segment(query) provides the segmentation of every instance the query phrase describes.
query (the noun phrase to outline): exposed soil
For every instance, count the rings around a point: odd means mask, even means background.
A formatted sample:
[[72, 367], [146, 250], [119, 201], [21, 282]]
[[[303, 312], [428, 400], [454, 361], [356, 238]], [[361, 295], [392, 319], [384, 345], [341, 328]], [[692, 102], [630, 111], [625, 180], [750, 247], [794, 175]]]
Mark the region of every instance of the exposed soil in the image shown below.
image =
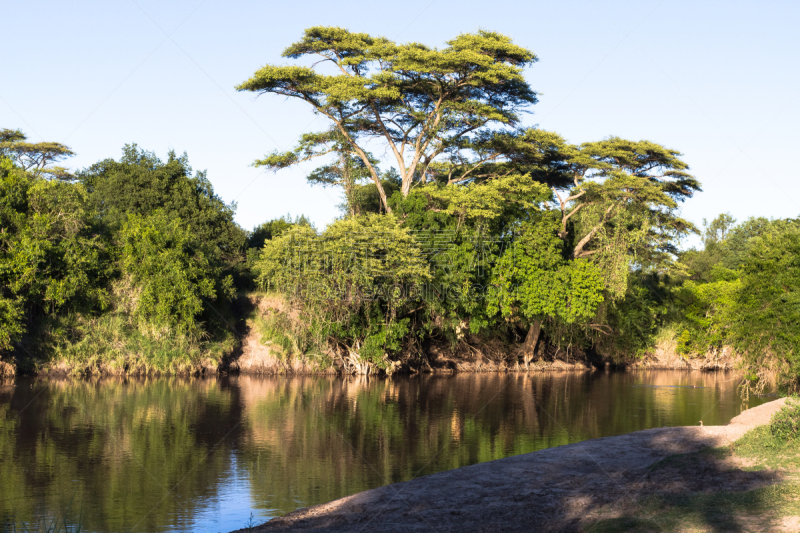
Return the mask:
[[[772, 470], [750, 471], [741, 459], [693, 453], [705, 448], [728, 446], [755, 427], [768, 423], [772, 415], [784, 405], [784, 400], [777, 400], [743, 412], [726, 426], [660, 428], [572, 444], [443, 472], [366, 491], [328, 503], [298, 510], [253, 529], [258, 532], [299, 531], [332, 532], [357, 531], [486, 531], [583, 531], [600, 518], [618, 515], [630, 520], [641, 500], [652, 494], [703, 494], [713, 490], [746, 491], [774, 484], [782, 474]], [[752, 529], [734, 517], [724, 518], [722, 529], [715, 527], [698, 531], [744, 531]], [[771, 531], [797, 531], [798, 517], [783, 517]], [[613, 531], [640, 530], [622, 527]]]
[[[284, 357], [281, 350], [269, 344], [262, 343], [261, 334], [251, 321], [244, 324], [240, 350], [224, 368], [229, 371], [236, 371], [249, 374], [304, 374], [335, 373], [335, 368], [321, 369], [319, 365], [311, 361], [290, 357]], [[293, 320], [298, 320], [298, 313], [289, 308], [283, 299], [278, 297], [250, 295], [247, 299], [253, 312], [262, 316], [272, 312], [283, 313]]]
[[652, 352], [644, 356], [641, 360], [627, 364], [626, 368], [639, 369], [704, 370], [708, 371], [719, 370], [732, 370], [736, 368], [740, 360], [730, 347], [708, 352], [701, 357], [684, 357], [677, 353], [673, 346], [657, 345]]
[[[495, 339], [485, 340], [467, 334], [454, 347], [447, 342], [427, 344], [423, 358], [404, 353], [391, 367], [394, 372], [452, 373], [461, 372], [561, 371], [587, 371], [593, 368], [584, 354], [573, 354], [551, 347], [545, 349], [544, 343], [540, 343], [538, 359], [526, 366], [521, 364], [520, 346], [509, 345]], [[301, 374], [368, 373], [374, 369], [348, 361], [346, 355], [330, 351], [329, 356], [334, 365], [323, 369], [313, 360], [302, 357], [284, 356], [282, 350], [268, 342], [264, 344], [254, 321], [247, 321], [242, 329], [241, 348], [221, 366], [223, 370], [252, 374]], [[274, 296], [250, 295], [247, 299], [248, 312], [262, 317], [274, 313], [285, 314], [292, 322], [299, 319], [298, 312], [289, 308], [282, 298]]]

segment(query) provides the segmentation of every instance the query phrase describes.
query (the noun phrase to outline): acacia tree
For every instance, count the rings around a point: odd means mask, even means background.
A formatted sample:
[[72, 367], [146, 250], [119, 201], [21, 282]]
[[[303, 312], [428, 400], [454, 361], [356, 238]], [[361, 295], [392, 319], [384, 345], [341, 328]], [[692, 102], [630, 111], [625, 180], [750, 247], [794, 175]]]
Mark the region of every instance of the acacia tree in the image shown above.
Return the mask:
[[[385, 210], [391, 212], [378, 170], [367, 149], [367, 143], [378, 141], [394, 155], [401, 180], [401, 193], [405, 198], [416, 183], [424, 183], [431, 178], [441, 155], [453, 164], [488, 161], [499, 158], [501, 153], [486, 149], [496, 127], [515, 127], [524, 108], [537, 102], [537, 97], [522, 75], [522, 69], [538, 60], [532, 52], [514, 44], [510, 38], [495, 32], [481, 31], [474, 34], [463, 34], [447, 42], [447, 47], [441, 50], [418, 43], [398, 44], [387, 39], [332, 27], [316, 27], [306, 30], [303, 39], [286, 49], [282, 56], [294, 59], [308, 57], [320, 59], [312, 66], [265, 66], [236, 88], [240, 91], [277, 94], [302, 100], [331, 121], [331, 130], [340, 135], [341, 147], [330, 132], [306, 136], [294, 151], [273, 153], [254, 164], [277, 169], [308, 159], [341, 151], [360, 159], [376, 186]], [[333, 66], [330, 74], [317, 71], [317, 65]], [[485, 150], [475, 151], [478, 144]]]
[[[553, 264], [557, 271], [577, 272], [578, 263], [591, 264], [601, 275], [606, 300], [614, 301], [626, 294], [631, 262], [650, 266], [663, 264], [676, 254], [676, 239], [697, 229], [679, 216], [678, 205], [701, 189], [699, 182], [687, 172], [689, 166], [680, 159], [680, 153], [649, 141], [633, 141], [612, 137], [602, 141], [571, 145], [555, 133], [530, 128], [512, 135], [496, 136], [491, 142], [502, 143], [505, 161], [486, 165], [476, 175], [497, 175], [513, 165], [526, 170], [535, 180], [551, 185], [551, 207], [559, 220], [551, 229], [563, 242], [563, 253], [573, 264]], [[527, 223], [523, 226], [518, 261], [509, 263], [514, 267], [498, 273], [495, 283], [500, 290], [500, 309], [504, 315], [521, 313], [530, 323], [525, 345], [526, 359], [535, 348], [544, 318], [557, 319], [565, 323], [579, 322], [577, 315], [563, 320], [553, 310], [566, 300], [554, 290], [542, 290], [539, 281], [543, 275], [530, 273], [542, 268], [538, 261], [540, 245], [528, 246], [530, 235], [542, 232], [541, 224]], [[583, 306], [582, 320], [590, 318], [592, 305], [598, 305], [605, 299], [592, 296], [599, 286], [595, 285], [586, 294], [592, 304]], [[519, 287], [515, 294], [506, 294], [504, 288]], [[535, 270], [525, 271], [526, 260], [535, 266]], [[573, 296], [581, 291], [570, 289]]]
[[71, 149], [61, 143], [55, 142], [49, 142], [31, 143], [27, 142], [27, 137], [22, 131], [3, 128], [0, 132], [0, 157], [7, 157], [12, 160], [25, 171], [37, 176], [44, 174], [57, 179], [68, 181], [75, 177], [62, 166], [50, 166], [76, 154]]
[[[369, 181], [371, 177], [369, 170], [357, 153], [353, 152], [344, 136], [335, 128], [328, 131], [303, 134], [297, 146], [290, 152], [269, 155], [265, 159], [256, 161], [256, 166], [265, 166], [274, 170], [285, 168], [325, 155], [331, 155], [330, 160], [314, 170], [306, 177], [311, 184], [326, 186], [338, 186], [343, 188], [345, 197], [344, 209], [351, 215], [360, 214], [359, 190], [364, 183]], [[378, 161], [367, 151], [367, 157], [373, 168], [377, 168]]]
[[649, 141], [632, 141], [613, 136], [602, 141], [571, 145], [557, 134], [536, 129], [530, 129], [518, 134], [513, 140], [515, 146], [506, 149], [510, 160], [518, 161], [538, 181], [551, 184], [553, 208], [560, 213], [559, 237], [566, 242], [572, 259], [589, 258], [598, 263], [605, 262], [608, 272], [627, 271], [628, 260], [634, 256], [640, 263], [658, 264], [676, 253], [675, 241], [690, 232], [696, 232], [694, 225], [679, 216], [679, 205], [700, 189], [700, 183], [688, 172], [688, 165], [680, 159], [680, 152]]

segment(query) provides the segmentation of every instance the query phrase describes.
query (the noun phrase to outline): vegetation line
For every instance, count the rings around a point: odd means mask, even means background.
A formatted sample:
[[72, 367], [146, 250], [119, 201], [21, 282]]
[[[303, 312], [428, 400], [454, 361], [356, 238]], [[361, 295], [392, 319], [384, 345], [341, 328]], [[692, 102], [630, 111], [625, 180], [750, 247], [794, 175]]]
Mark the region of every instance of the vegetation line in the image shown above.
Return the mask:
[[[274, 218], [248, 232], [233, 222], [235, 204], [225, 204], [215, 193], [205, 172], [193, 172], [187, 156], [170, 152], [165, 161], [131, 143], [119, 160], [107, 159], [74, 173], [59, 165], [74, 152], [55, 142], [30, 143], [19, 129], [0, 130], [0, 368], [2, 372], [134, 373], [215, 371], [225, 368], [374, 373], [432, 370], [528, 369], [543, 362], [640, 363], [651, 357], [681, 365], [726, 367], [739, 360], [749, 389], [759, 391], [772, 377], [788, 392], [800, 385], [800, 225], [797, 220], [750, 219], [738, 224], [726, 213], [698, 228], [680, 216], [680, 205], [702, 190], [679, 151], [651, 141], [616, 138], [573, 144], [555, 132], [522, 126], [521, 118], [540, 98], [522, 73], [539, 58], [504, 35], [489, 31], [457, 35], [442, 48], [395, 41], [333, 27], [313, 27], [283, 53], [296, 64], [262, 66], [236, 89], [297, 99], [327, 121], [324, 130], [303, 135], [294, 149], [266, 154], [254, 164], [274, 172], [313, 159], [321, 164], [307, 176], [310, 183], [335, 188], [342, 193], [341, 217], [320, 230], [302, 216]], [[680, 251], [681, 238], [700, 232], [703, 248]], [[382, 145], [392, 162], [386, 167], [368, 150]], [[250, 363], [235, 361], [240, 351]]]

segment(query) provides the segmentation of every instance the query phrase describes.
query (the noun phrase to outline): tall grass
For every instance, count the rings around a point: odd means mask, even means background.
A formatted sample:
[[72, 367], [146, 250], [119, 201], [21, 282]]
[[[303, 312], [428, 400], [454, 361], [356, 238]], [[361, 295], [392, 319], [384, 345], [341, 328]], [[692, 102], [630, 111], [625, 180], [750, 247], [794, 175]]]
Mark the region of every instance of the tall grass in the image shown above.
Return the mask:
[[282, 296], [274, 293], [262, 293], [251, 295], [260, 302], [250, 320], [251, 327], [259, 336], [260, 343], [275, 349], [271, 350], [279, 360], [284, 361], [290, 358], [305, 359], [316, 362], [323, 369], [327, 368], [333, 363], [326, 353], [326, 339], [319, 325], [315, 321], [313, 316], [308, 316], [292, 309]]
[[191, 373], [216, 366], [226, 355], [231, 353], [238, 341], [234, 332], [221, 329], [213, 339], [196, 339], [184, 334], [157, 334], [143, 330], [122, 313], [107, 313], [96, 317], [88, 317], [80, 314], [44, 319], [36, 329], [37, 342], [30, 347], [19, 351], [18, 365], [24, 371], [43, 372], [58, 371], [76, 375], [99, 373], [122, 374], [173, 373]]

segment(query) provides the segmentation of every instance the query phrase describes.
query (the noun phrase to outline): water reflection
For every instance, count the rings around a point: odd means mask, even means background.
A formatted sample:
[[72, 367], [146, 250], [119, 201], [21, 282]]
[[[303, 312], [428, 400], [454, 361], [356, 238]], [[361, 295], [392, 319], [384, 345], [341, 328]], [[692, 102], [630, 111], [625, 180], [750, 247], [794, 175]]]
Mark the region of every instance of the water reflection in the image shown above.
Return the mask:
[[[210, 379], [165, 378], [82, 380], [21, 379], [0, 384], [0, 515], [20, 523], [59, 515], [69, 508], [74, 521], [80, 511], [82, 531], [227, 531], [245, 526], [251, 511], [256, 521], [363, 490], [425, 474], [571, 442], [660, 426], [726, 423], [743, 408], [736, 392], [737, 379], [733, 374], [645, 371], [630, 373], [538, 374], [495, 374], [398, 377], [385, 379], [319, 377], [269, 378], [239, 376]], [[750, 407], [765, 400], [752, 397]]]

